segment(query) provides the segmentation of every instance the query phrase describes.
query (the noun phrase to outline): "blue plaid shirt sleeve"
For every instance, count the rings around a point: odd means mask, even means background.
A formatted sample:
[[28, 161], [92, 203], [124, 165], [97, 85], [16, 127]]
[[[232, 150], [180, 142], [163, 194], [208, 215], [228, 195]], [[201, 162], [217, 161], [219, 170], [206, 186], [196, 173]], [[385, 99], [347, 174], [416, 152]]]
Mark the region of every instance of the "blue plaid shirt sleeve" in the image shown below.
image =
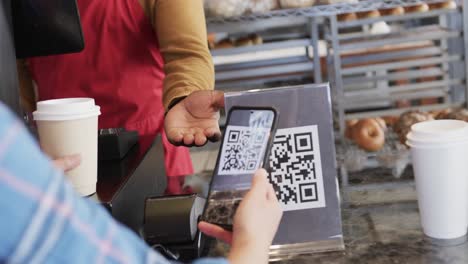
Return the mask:
[[[163, 263], [170, 263], [150, 248], [132, 232], [113, 220], [109, 214], [100, 206], [89, 200], [79, 197], [65, 180], [63, 174], [55, 170], [48, 159], [41, 152], [23, 125], [4, 105], [0, 104], [0, 259], [0, 263]], [[227, 263], [226, 259], [199, 259], [196, 264], [214, 264]]]

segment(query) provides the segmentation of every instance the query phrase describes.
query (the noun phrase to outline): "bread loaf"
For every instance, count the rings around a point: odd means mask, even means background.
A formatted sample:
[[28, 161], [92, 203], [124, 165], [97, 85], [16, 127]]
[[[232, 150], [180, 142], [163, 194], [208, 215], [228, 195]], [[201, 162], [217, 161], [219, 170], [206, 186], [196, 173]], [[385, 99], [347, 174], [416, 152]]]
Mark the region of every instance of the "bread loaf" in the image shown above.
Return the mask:
[[406, 140], [406, 136], [409, 131], [411, 130], [411, 126], [414, 124], [430, 120], [434, 120], [434, 118], [428, 113], [423, 112], [419, 111], [410, 111], [403, 113], [400, 117], [397, 123], [393, 126], [394, 131], [398, 134], [401, 144], [405, 144]]
[[205, 8], [208, 15], [211, 16], [228, 17], [239, 16], [243, 14], [247, 11], [248, 3], [250, 2], [243, 0], [205, 0]]
[[285, 9], [292, 8], [296, 8], [309, 7], [315, 4], [315, 0], [280, 0], [280, 4], [281, 8]]
[[358, 146], [363, 149], [369, 151], [377, 151], [381, 149], [384, 145], [385, 141], [385, 134], [384, 130], [377, 120], [373, 118], [364, 119], [360, 120], [357, 124], [353, 126], [352, 131], [352, 137]]
[[264, 13], [274, 9], [277, 9], [279, 6], [278, 0], [246, 0], [247, 3], [248, 1], [246, 12], [251, 13]]
[[405, 7], [405, 13], [420, 12], [425, 12], [429, 11], [429, 7], [428, 5], [424, 3], [425, 4], [421, 4]]

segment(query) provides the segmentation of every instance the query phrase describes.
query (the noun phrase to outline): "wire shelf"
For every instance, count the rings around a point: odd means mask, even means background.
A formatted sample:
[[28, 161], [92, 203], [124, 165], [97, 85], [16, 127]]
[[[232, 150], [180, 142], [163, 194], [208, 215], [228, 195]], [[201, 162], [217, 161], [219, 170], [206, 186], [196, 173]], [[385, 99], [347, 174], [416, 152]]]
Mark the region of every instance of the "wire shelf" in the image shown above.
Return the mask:
[[385, 0], [381, 1], [369, 0], [365, 0], [358, 3], [346, 3], [326, 5], [318, 5], [305, 8], [273, 10], [273, 11], [266, 13], [250, 14], [234, 17], [230, 17], [226, 18], [222, 17], [208, 17], [207, 20], [208, 27], [213, 26], [218, 27], [222, 25], [249, 23], [261, 21], [267, 22], [272, 19], [288, 19], [298, 17], [319, 17], [355, 12], [361, 12], [382, 9], [394, 8], [400, 6], [410, 6], [423, 3], [431, 4], [434, 3], [439, 3], [447, 0]]

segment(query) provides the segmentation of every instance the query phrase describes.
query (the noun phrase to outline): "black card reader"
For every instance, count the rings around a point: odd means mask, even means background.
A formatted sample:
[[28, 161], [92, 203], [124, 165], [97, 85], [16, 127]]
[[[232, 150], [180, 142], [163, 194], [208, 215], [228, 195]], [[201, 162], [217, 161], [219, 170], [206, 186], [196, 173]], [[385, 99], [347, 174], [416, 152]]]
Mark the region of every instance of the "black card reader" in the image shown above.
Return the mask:
[[129, 151], [138, 141], [139, 137], [137, 131], [129, 131], [122, 128], [111, 128], [107, 129], [100, 129], [98, 136], [98, 160], [119, 160], [123, 158]]

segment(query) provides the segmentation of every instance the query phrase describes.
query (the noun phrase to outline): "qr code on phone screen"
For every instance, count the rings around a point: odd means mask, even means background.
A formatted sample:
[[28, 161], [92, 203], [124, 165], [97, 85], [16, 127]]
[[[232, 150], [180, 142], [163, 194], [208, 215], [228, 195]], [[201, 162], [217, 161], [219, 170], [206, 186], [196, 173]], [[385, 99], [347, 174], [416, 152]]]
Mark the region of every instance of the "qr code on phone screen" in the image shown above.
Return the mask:
[[226, 128], [222, 151], [220, 157], [218, 172], [219, 175], [227, 175], [250, 174], [255, 172], [260, 167], [268, 140], [269, 134], [269, 129], [263, 128], [254, 128], [242, 126], [229, 126]]
[[270, 165], [270, 173], [269, 178], [275, 190], [284, 211], [289, 211], [324, 207], [326, 206], [324, 192], [323, 178], [321, 164], [318, 130], [316, 125], [282, 129], [277, 130], [272, 146], [269, 165]]

